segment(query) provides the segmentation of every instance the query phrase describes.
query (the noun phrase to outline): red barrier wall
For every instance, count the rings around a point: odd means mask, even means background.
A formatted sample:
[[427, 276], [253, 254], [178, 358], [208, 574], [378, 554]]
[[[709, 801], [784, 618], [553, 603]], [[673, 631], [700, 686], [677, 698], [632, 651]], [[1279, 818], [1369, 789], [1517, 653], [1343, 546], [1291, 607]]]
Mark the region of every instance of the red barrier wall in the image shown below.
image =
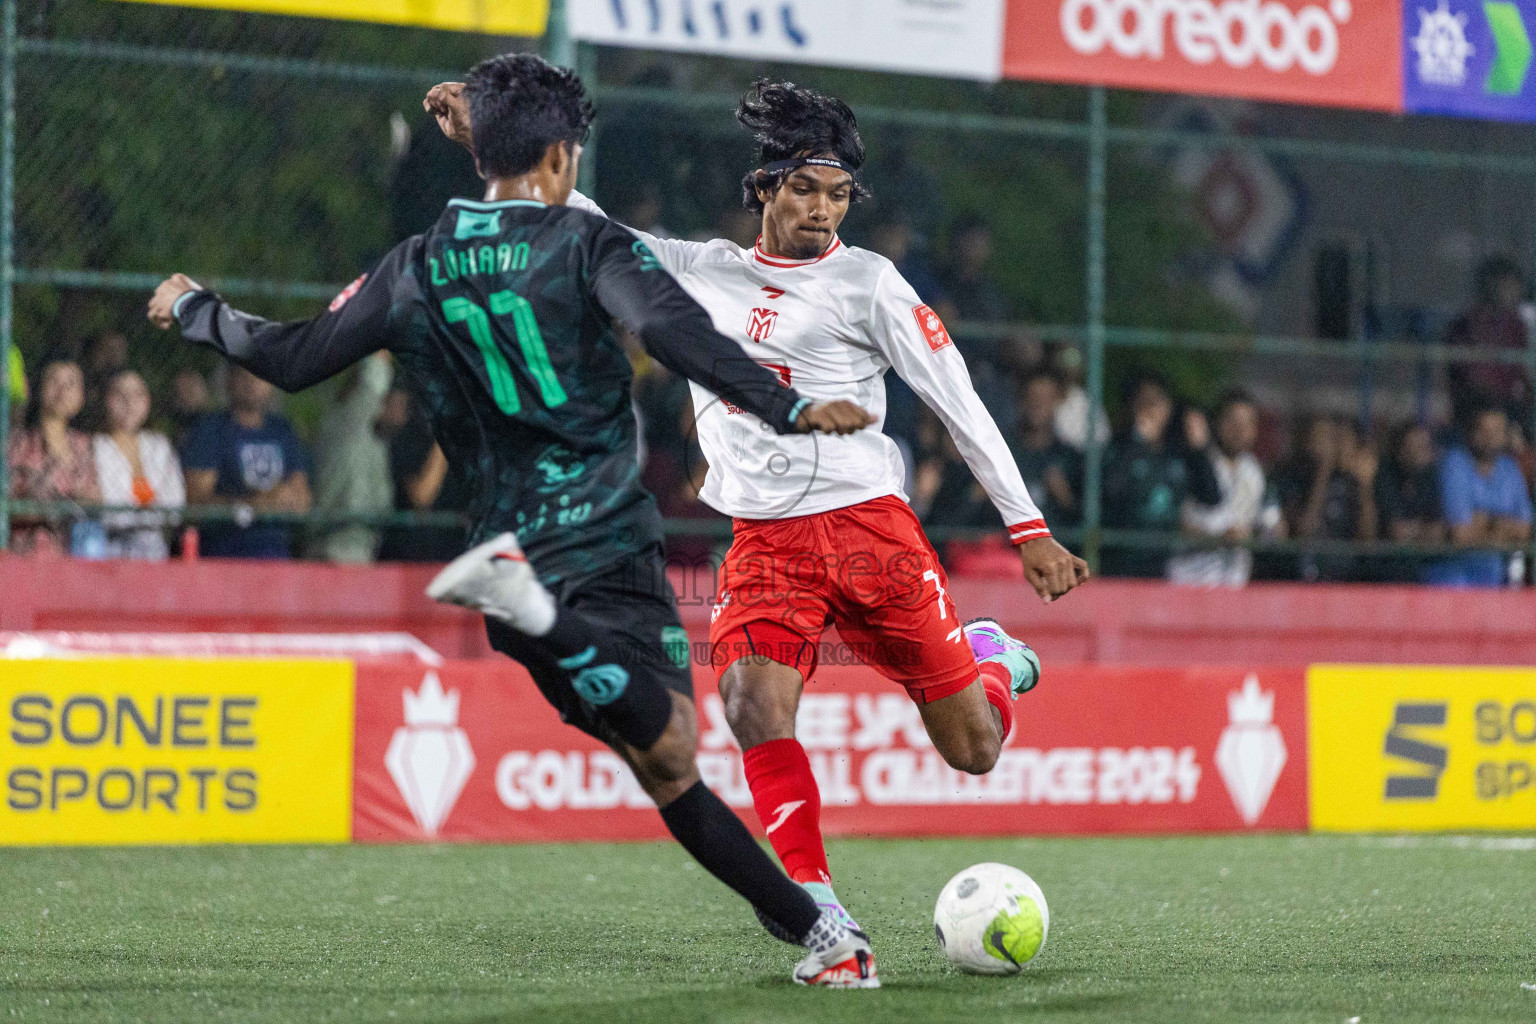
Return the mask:
[[[1157, 583], [1098, 580], [1056, 605], [1044, 606], [1019, 583], [954, 579], [951, 591], [964, 616], [991, 615], [1029, 639], [1054, 663], [1134, 663], [1148, 665], [1304, 664], [1325, 661], [1536, 665], [1536, 591], [1449, 591], [1426, 588], [1343, 585], [1263, 584], [1240, 591], [1173, 588]], [[434, 569], [421, 566], [344, 567], [312, 564], [207, 560], [190, 564], [33, 560], [0, 556], [0, 630], [410, 632], [451, 658], [477, 658], [489, 653], [479, 621], [465, 612], [433, 605], [421, 594]], [[684, 620], [697, 637], [707, 631], [711, 580], [676, 579]]]

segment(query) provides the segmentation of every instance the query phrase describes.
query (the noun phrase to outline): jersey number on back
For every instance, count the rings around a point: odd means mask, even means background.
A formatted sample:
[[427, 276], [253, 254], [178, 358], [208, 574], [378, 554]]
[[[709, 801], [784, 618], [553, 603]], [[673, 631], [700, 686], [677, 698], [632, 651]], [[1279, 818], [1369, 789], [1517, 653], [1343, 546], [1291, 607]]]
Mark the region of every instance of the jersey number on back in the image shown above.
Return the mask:
[[464, 297], [449, 298], [442, 303], [443, 316], [449, 324], [466, 323], [472, 339], [484, 358], [494, 400], [501, 411], [510, 416], [522, 411], [514, 374], [492, 333], [490, 317], [510, 317], [528, 371], [537, 383], [545, 406], [552, 409], [566, 402], [568, 397], [555, 374], [531, 304], [509, 289], [488, 295], [489, 311]]

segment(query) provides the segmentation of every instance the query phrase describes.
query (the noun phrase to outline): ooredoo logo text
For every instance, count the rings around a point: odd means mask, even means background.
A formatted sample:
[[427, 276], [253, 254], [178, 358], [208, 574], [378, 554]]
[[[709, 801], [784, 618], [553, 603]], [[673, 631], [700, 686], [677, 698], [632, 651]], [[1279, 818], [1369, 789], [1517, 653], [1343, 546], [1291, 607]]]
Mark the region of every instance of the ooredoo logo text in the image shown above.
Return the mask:
[[1160, 61], [1175, 56], [1198, 66], [1219, 62], [1240, 70], [1257, 64], [1276, 73], [1298, 68], [1317, 77], [1333, 71], [1340, 55], [1340, 27], [1348, 23], [1352, 13], [1351, 0], [1333, 0], [1325, 5], [1309, 4], [1295, 9], [1279, 0], [1111, 0], [1064, 0], [1060, 9], [1060, 26], [1065, 41], [1077, 53], [1088, 57], [1109, 50], [1124, 58]]

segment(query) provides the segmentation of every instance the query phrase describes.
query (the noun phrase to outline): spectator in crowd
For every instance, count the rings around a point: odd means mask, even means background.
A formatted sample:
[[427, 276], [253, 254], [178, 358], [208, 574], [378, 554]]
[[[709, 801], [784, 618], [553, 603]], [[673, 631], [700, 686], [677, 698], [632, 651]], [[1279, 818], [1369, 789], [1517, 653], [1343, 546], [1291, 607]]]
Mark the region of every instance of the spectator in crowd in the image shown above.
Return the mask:
[[[1187, 498], [1183, 508], [1183, 527], [1189, 536], [1244, 542], [1257, 537], [1274, 540], [1284, 532], [1278, 500], [1267, 486], [1264, 471], [1253, 451], [1259, 436], [1259, 415], [1254, 399], [1244, 391], [1232, 391], [1218, 405], [1216, 419], [1216, 444], [1209, 454], [1221, 497], [1214, 505]], [[1239, 587], [1248, 584], [1253, 572], [1253, 552], [1245, 548], [1224, 548], [1179, 554], [1168, 561], [1168, 578], [1173, 584]], [[1197, 424], [1195, 434], [1204, 434]]]
[[[378, 421], [394, 375], [388, 352], [377, 353], [361, 362], [347, 374], [340, 393], [325, 413], [316, 438], [314, 510], [328, 514], [387, 514], [394, 509], [394, 485], [391, 474], [388, 442], [380, 436]], [[382, 536], [377, 528], [361, 525], [324, 527], [309, 541], [308, 557], [346, 564], [369, 564], [375, 560]]]
[[[78, 363], [60, 359], [44, 365], [41, 370], [33, 425], [11, 436], [8, 448], [10, 496], [15, 499], [48, 502], [98, 503], [101, 499], [90, 436], [70, 427], [84, 405], [84, 376]], [[72, 549], [70, 533], [59, 526], [56, 517], [25, 519], [18, 516], [10, 550], [22, 554], [64, 554]]]
[[[1531, 536], [1532, 508], [1529, 487], [1509, 451], [1509, 423], [1502, 407], [1489, 404], [1469, 411], [1464, 424], [1464, 443], [1450, 448], [1440, 460], [1440, 498], [1452, 542], [1463, 547], [1527, 544]], [[1495, 587], [1507, 583], [1508, 556], [1496, 551], [1471, 551], [1428, 567], [1426, 581], [1440, 586]]]
[[202, 531], [201, 553], [210, 557], [285, 558], [290, 556], [289, 528], [279, 525], [250, 523], [253, 513], [306, 513], [311, 505], [308, 455], [287, 420], [272, 411], [273, 386], [242, 368], [232, 366], [229, 376], [229, 410], [204, 417], [192, 430], [182, 451], [188, 501], [192, 505], [220, 504], [234, 506], [236, 519], [233, 525], [208, 524]]
[[920, 438], [919, 460], [914, 477], [912, 504], [924, 525], [965, 529], [997, 526], [997, 514], [979, 483], [975, 479], [963, 457], [955, 446], [953, 439], [934, 413], [925, 406], [919, 430]]
[[[1222, 496], [1208, 455], [1209, 427], [1201, 413], [1185, 414], [1181, 439], [1169, 437], [1175, 406], [1164, 382], [1151, 375], [1134, 380], [1130, 391], [1128, 424], [1106, 453], [1103, 488], [1104, 524], [1112, 528], [1175, 533], [1180, 529], [1183, 505], [1188, 498], [1210, 506], [1219, 503]], [[1160, 550], [1106, 546], [1103, 563], [1107, 576], [1163, 577], [1167, 556]]]
[[[1323, 413], [1309, 419], [1300, 444], [1289, 461], [1275, 475], [1289, 531], [1297, 539], [1374, 541], [1377, 536], [1378, 522], [1374, 484], [1379, 462], [1373, 448], [1363, 441], [1352, 423]], [[1302, 579], [1339, 581], [1359, 578], [1359, 561], [1350, 555], [1305, 555], [1300, 559], [1299, 574]]]
[[[428, 422], [406, 390], [395, 387], [385, 396], [378, 422], [378, 431], [387, 444], [395, 509], [414, 512], [463, 512], [468, 504], [462, 481], [451, 473], [447, 459], [435, 441]], [[465, 527], [412, 527], [393, 528], [385, 532], [379, 556], [382, 561], [445, 562], [464, 552], [466, 544]]]
[[[1450, 345], [1524, 351], [1528, 343], [1528, 327], [1521, 308], [1527, 297], [1524, 275], [1518, 264], [1507, 256], [1494, 256], [1484, 261], [1477, 270], [1475, 302], [1449, 327], [1447, 340]], [[1531, 400], [1530, 382], [1523, 366], [1501, 363], [1471, 362], [1450, 364], [1448, 373], [1453, 407], [1458, 422], [1464, 421], [1474, 408], [1488, 403], [1502, 409], [1513, 422], [1527, 424]]]
[[924, 257], [918, 237], [905, 211], [898, 210], [892, 212], [875, 225], [871, 233], [870, 248], [892, 262], [905, 280], [912, 286], [924, 303], [933, 305], [943, 299], [943, 289], [928, 260]]
[[20, 430], [24, 422], [29, 396], [24, 360], [18, 347], [12, 345], [9, 349], [8, 371], [9, 403], [10, 418], [9, 427], [13, 433]]
[[186, 438], [197, 421], [210, 412], [212, 408], [211, 396], [207, 378], [200, 372], [191, 368], [178, 371], [171, 379], [168, 415], [173, 439], [179, 450], [184, 444]]
[[[1055, 415], [1055, 428], [1057, 436], [1066, 444], [1079, 451], [1085, 450], [1088, 444], [1091, 401], [1083, 385], [1084, 373], [1082, 351], [1075, 346], [1068, 345], [1058, 348], [1048, 363], [1062, 385], [1062, 398]], [[1110, 425], [1102, 407], [1093, 410], [1092, 418], [1096, 421], [1100, 439], [1107, 440], [1110, 433]]]
[[[122, 369], [108, 383], [105, 390], [106, 430], [93, 438], [94, 455], [102, 502], [108, 506], [168, 509], [180, 509], [185, 503], [185, 488], [180, 463], [168, 438], [157, 432], [143, 429], [151, 411], [151, 394], [142, 377], [132, 369]], [[164, 512], [111, 513], [104, 516], [107, 557], [163, 560], [169, 555], [165, 534], [166, 518]]]
[[85, 382], [85, 404], [77, 426], [87, 432], [95, 433], [106, 429], [107, 419], [105, 400], [107, 388], [116, 375], [128, 367], [129, 345], [127, 337], [119, 331], [105, 331], [88, 339], [82, 351], [81, 364]]
[[1051, 529], [1058, 529], [1078, 525], [1081, 521], [1082, 458], [1077, 451], [1060, 440], [1055, 431], [1055, 418], [1062, 396], [1062, 386], [1055, 376], [1043, 370], [1038, 370], [1026, 379], [1022, 392], [1018, 431], [1010, 446], [1024, 480]]
[[989, 270], [994, 251], [993, 233], [986, 220], [978, 216], [968, 216], [958, 220], [951, 228], [948, 259], [939, 280], [944, 308], [940, 310], [941, 315], [964, 321], [983, 323], [1003, 323], [1008, 321], [1012, 312], [1010, 303]]
[[[1422, 424], [1410, 423], [1396, 430], [1389, 444], [1387, 461], [1376, 479], [1376, 501], [1381, 521], [1381, 536], [1386, 540], [1402, 543], [1434, 544], [1445, 541], [1446, 531], [1440, 497], [1439, 458], [1431, 431]], [[1414, 582], [1422, 576], [1422, 562], [1411, 557], [1386, 559], [1382, 577], [1388, 582]]]

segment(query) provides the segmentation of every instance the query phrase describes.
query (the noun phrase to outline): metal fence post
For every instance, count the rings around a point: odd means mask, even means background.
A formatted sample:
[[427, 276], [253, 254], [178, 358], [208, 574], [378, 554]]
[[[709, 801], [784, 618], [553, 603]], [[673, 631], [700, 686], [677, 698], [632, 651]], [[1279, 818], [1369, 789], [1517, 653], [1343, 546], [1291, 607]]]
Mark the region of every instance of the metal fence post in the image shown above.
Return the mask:
[[567, 10], [565, 0], [551, 0], [543, 49], [545, 57], [551, 62], [562, 67], [574, 68], [576, 64], [575, 48], [569, 32]]
[[8, 548], [10, 528], [8, 451], [9, 447], [11, 346], [13, 342], [15, 116], [17, 25], [16, 0], [3, 0], [3, 66], [0, 70], [0, 552]]
[[1090, 89], [1087, 186], [1086, 305], [1086, 387], [1090, 403], [1088, 438], [1085, 459], [1083, 511], [1085, 556], [1096, 573], [1099, 568], [1101, 550], [1103, 457], [1105, 440], [1098, 427], [1099, 410], [1104, 409], [1104, 389], [1106, 261], [1107, 98], [1105, 87], [1097, 86]]

